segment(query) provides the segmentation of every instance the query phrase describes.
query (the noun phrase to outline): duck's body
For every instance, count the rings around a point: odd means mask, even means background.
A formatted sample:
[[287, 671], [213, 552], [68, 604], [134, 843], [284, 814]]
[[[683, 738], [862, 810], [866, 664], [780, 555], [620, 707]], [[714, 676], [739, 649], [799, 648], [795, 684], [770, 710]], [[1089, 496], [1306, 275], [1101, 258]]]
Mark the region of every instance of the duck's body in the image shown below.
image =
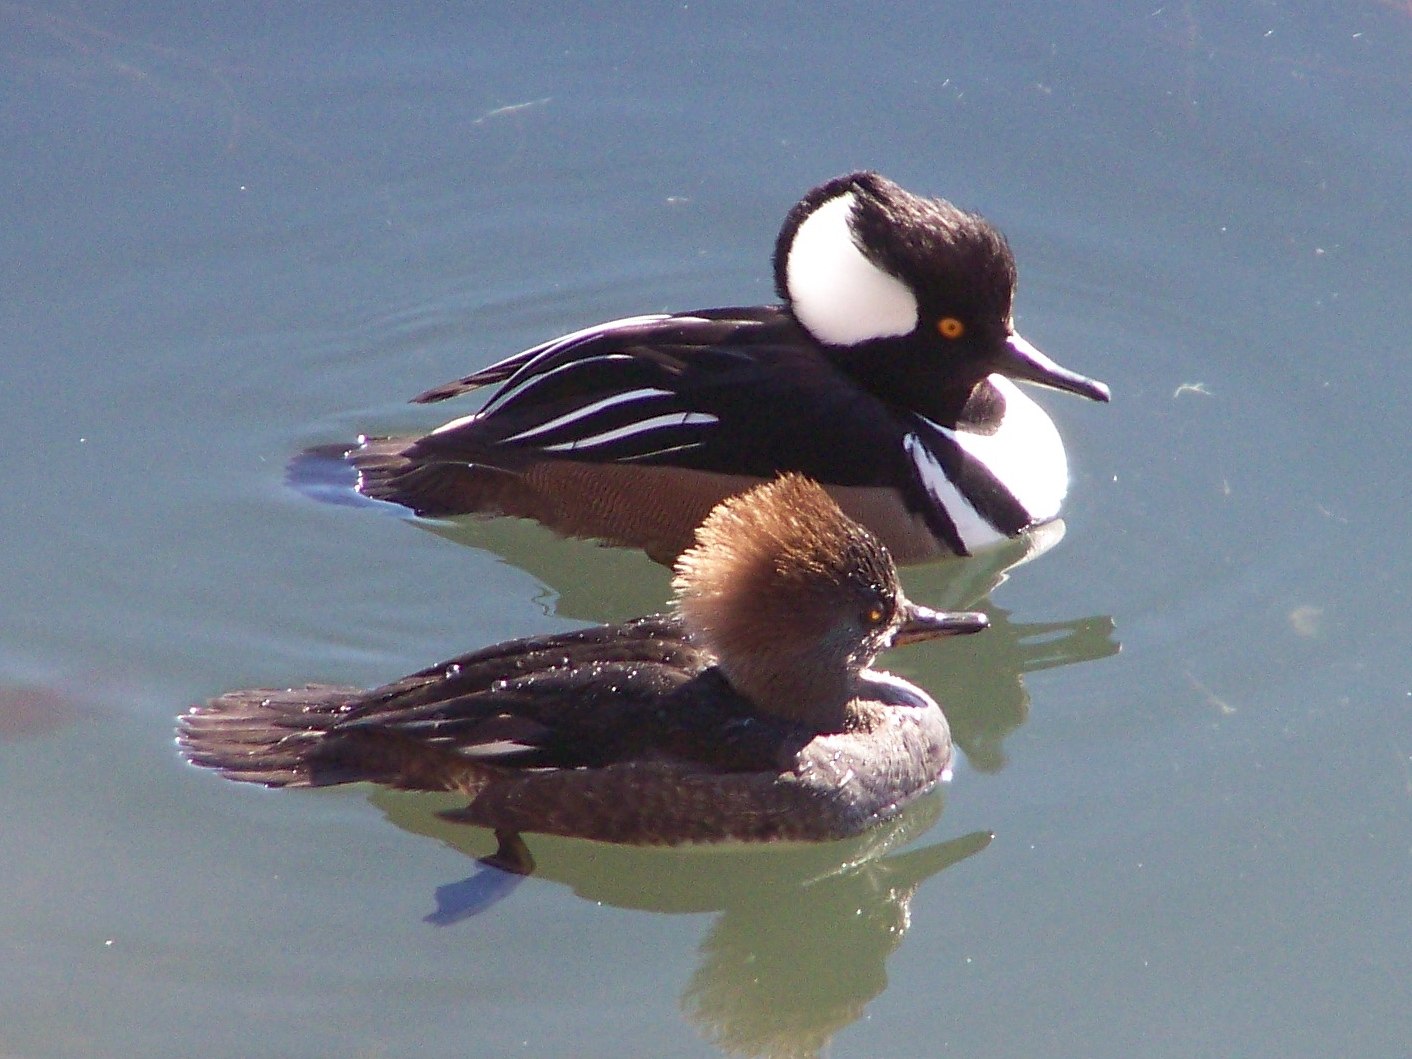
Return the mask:
[[454, 659], [372, 691], [327, 686], [231, 692], [182, 717], [178, 740], [188, 759], [238, 780], [274, 786], [315, 786], [366, 781], [413, 789], [459, 791], [471, 800], [454, 818], [510, 835], [530, 831], [633, 844], [839, 838], [890, 818], [940, 780], [952, 761], [949, 728], [935, 700], [904, 680], [866, 667], [890, 643], [979, 630], [982, 616], [938, 614], [913, 605], [901, 594], [891, 562], [870, 535], [844, 518], [813, 483], [785, 478], [721, 506], [702, 529], [701, 542], [679, 564], [680, 613], [501, 644]]
[[666, 562], [690, 544], [692, 531], [716, 503], [784, 472], [802, 473], [820, 482], [848, 514], [873, 530], [901, 562], [988, 548], [1058, 516], [1069, 473], [1062, 441], [1050, 418], [1009, 380], [1019, 378], [1106, 401], [1107, 387], [1059, 367], [1014, 332], [1011, 315], [1016, 265], [1003, 237], [982, 219], [939, 200], [920, 199], [874, 173], [854, 173], [816, 188], [790, 213], [777, 243], [774, 272], [783, 304], [632, 317], [593, 327], [533, 348], [416, 398], [437, 402], [492, 383], [500, 387], [480, 411], [452, 421], [420, 439], [365, 439], [345, 456], [359, 470], [359, 491], [433, 517], [475, 512], [530, 517], [566, 534], [637, 547]]
[[183, 718], [183, 741], [190, 759], [238, 780], [276, 786], [317, 786], [364, 781], [411, 789], [458, 791], [473, 798], [456, 819], [497, 830], [551, 833], [628, 844], [672, 844], [731, 840], [824, 839], [856, 834], [892, 814], [936, 782], [952, 760], [949, 730], [937, 704], [881, 677], [862, 684], [857, 730], [824, 734], [796, 722], [763, 715], [732, 688], [674, 617], [662, 615], [558, 636], [519, 641], [457, 658], [373, 691], [328, 686], [231, 692]]

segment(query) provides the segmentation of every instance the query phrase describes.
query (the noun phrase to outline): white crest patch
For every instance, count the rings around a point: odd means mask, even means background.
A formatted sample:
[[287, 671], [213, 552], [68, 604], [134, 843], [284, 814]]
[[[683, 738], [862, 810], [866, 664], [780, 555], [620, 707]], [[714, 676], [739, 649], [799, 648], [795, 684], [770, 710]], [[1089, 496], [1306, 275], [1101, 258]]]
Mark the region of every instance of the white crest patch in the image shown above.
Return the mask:
[[905, 335], [917, 327], [919, 310], [916, 297], [904, 282], [875, 265], [858, 248], [850, 221], [856, 202], [853, 191], [825, 202], [801, 223], [790, 245], [786, 262], [786, 284], [792, 308], [800, 323], [817, 339], [827, 344], [850, 345], [870, 339]]

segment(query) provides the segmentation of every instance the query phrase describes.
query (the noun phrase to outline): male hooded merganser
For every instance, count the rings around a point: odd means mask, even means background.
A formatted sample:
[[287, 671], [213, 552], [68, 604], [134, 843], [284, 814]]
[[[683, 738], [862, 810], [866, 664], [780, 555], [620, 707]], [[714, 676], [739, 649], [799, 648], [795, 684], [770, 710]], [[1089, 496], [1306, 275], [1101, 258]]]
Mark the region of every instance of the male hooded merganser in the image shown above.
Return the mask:
[[948, 724], [934, 699], [899, 677], [867, 668], [888, 646], [982, 629], [984, 614], [935, 612], [907, 601], [889, 555], [872, 534], [847, 518], [815, 483], [788, 475], [721, 503], [676, 565], [677, 612], [555, 635], [511, 641], [459, 657], [371, 691], [329, 686], [235, 691], [191, 709], [180, 718], [178, 742], [187, 759], [237, 780], [271, 786], [315, 786], [370, 781], [407, 789], [463, 792], [472, 800], [451, 818], [496, 830], [501, 847], [492, 863], [524, 872], [531, 865], [518, 834], [528, 831], [639, 845], [777, 839], [822, 840], [854, 835], [895, 815], [945, 776], [953, 755]]
[[436, 402], [487, 384], [502, 384], [480, 411], [447, 423], [420, 439], [366, 439], [340, 454], [358, 468], [360, 493], [435, 517], [477, 512], [531, 517], [562, 533], [636, 547], [667, 563], [691, 542], [692, 531], [718, 501], [783, 472], [800, 472], [822, 483], [847, 514], [869, 527], [902, 563], [974, 552], [1056, 517], [1069, 482], [1064, 447], [1051, 419], [1009, 380], [1024, 380], [1107, 402], [1107, 386], [1058, 366], [1015, 332], [1011, 315], [1017, 265], [1003, 236], [985, 220], [939, 199], [919, 198], [878, 174], [858, 171], [813, 188], [787, 215], [774, 254], [775, 286], [785, 304], [640, 316], [605, 323], [539, 345], [414, 399]]

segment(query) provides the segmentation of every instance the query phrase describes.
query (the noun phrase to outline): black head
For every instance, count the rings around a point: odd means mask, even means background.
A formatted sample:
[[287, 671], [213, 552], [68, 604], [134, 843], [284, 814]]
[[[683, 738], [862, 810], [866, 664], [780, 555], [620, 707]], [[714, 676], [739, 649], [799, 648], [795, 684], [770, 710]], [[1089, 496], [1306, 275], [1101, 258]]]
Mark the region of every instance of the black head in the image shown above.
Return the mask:
[[788, 214], [777, 242], [774, 263], [776, 288], [802, 326], [845, 367], [866, 371], [872, 358], [888, 356], [890, 368], [903, 371], [898, 385], [912, 385], [906, 362], [930, 375], [942, 369], [955, 384], [968, 387], [992, 372], [1036, 382], [1099, 400], [1108, 400], [1107, 387], [1058, 366], [1013, 332], [1012, 308], [1017, 276], [1015, 259], [1003, 235], [985, 219], [942, 200], [918, 197], [876, 173], [861, 172], [839, 177], [810, 191]]

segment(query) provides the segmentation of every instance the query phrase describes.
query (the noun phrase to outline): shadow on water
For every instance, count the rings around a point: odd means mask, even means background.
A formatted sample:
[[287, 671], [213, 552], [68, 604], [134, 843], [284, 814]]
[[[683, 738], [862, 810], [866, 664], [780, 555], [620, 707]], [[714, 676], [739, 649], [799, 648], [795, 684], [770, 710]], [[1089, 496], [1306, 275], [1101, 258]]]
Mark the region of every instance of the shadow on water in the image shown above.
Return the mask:
[[0, 684], [0, 743], [11, 742], [40, 737], [90, 719], [99, 712], [98, 708], [79, 694], [56, 684]]
[[[869, 1002], [887, 987], [886, 960], [900, 945], [909, 926], [911, 899], [923, 882], [987, 847], [992, 836], [977, 832], [914, 849], [895, 852], [933, 827], [943, 810], [939, 792], [923, 799], [892, 823], [854, 839], [831, 843], [655, 849], [528, 835], [536, 863], [535, 877], [563, 885], [585, 900], [620, 908], [669, 913], [718, 913], [698, 947], [698, 963], [681, 993], [682, 1011], [706, 1039], [734, 1053], [774, 1056], [815, 1055], [836, 1032], [857, 1020]], [[397, 827], [435, 839], [470, 857], [485, 856], [496, 844], [488, 831], [447, 822], [436, 811], [457, 804], [453, 798], [378, 790], [371, 799]], [[496, 869], [483, 868], [467, 881], [437, 888], [438, 908], [427, 920], [444, 925], [484, 910], [494, 899], [478, 901], [476, 883], [488, 876], [491, 893], [506, 880]], [[453, 904], [470, 892], [474, 903], [466, 909]]]

